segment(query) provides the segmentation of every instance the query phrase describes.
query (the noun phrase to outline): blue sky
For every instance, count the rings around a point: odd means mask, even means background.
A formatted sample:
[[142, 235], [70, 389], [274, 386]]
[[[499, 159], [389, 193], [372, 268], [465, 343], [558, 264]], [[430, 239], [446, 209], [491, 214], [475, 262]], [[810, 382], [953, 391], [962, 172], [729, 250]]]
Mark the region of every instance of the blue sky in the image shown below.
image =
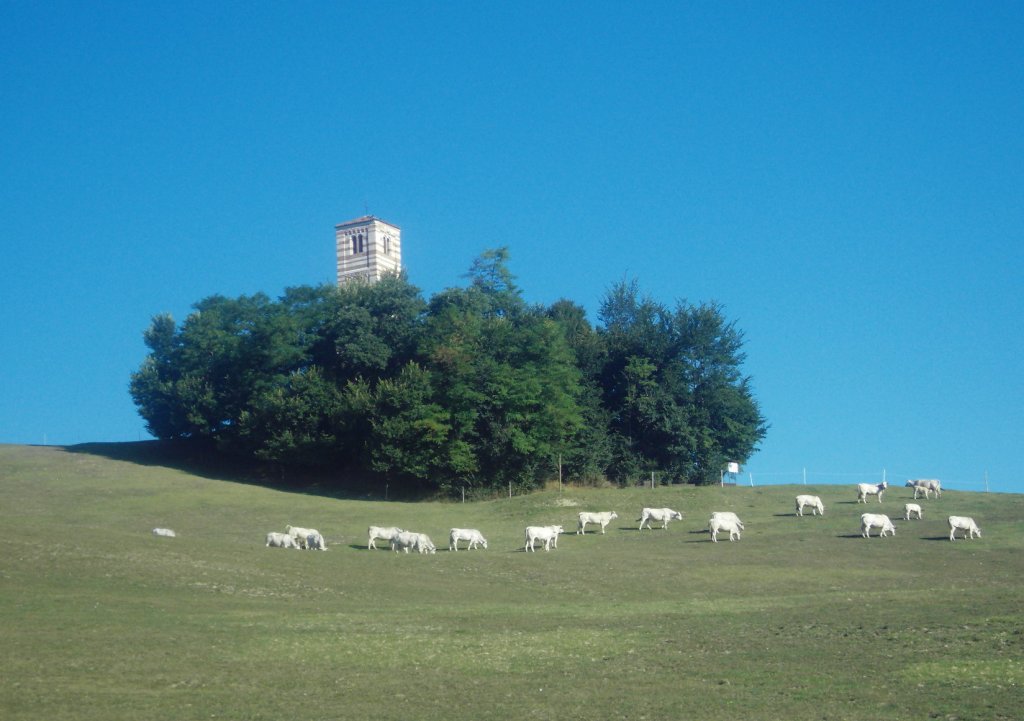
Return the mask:
[[281, 294], [286, 287], [333, 281], [333, 225], [369, 212], [403, 227], [403, 264], [426, 296], [454, 285], [483, 250], [505, 245], [526, 300], [547, 304], [565, 296], [595, 312], [611, 283], [630, 278], [659, 302], [716, 301], [746, 334], [746, 367], [771, 429], [740, 482], [821, 482], [937, 477], [952, 488], [997, 490], [1023, 492], [1024, 358], [1024, 4], [991, 2], [799, 3], [418, 3], [35, 3], [0, 4], [0, 230], [5, 270], [0, 288], [0, 442], [65, 444], [147, 438], [127, 391], [128, 377], [146, 355], [141, 334], [157, 312], [184, 318], [193, 303], [211, 294]]

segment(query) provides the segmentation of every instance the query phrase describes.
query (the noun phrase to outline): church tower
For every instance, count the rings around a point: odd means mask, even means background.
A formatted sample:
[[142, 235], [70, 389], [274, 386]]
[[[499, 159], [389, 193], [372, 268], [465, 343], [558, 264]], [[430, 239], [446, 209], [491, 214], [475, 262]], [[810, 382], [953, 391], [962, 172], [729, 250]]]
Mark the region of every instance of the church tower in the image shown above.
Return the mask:
[[372, 282], [379, 280], [384, 274], [401, 272], [401, 257], [400, 228], [372, 215], [368, 215], [336, 225], [337, 284], [340, 285], [357, 280]]

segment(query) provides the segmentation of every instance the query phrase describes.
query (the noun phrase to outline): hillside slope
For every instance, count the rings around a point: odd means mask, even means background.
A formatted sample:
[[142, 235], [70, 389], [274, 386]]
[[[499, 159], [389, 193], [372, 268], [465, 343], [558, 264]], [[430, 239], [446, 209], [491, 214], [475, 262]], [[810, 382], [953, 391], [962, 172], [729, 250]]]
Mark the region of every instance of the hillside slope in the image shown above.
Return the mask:
[[[0, 617], [3, 623], [0, 717], [7, 719], [485, 719], [747, 718], [751, 719], [1020, 718], [1024, 660], [1021, 614], [1024, 585], [1024, 496], [949, 492], [924, 502], [924, 521], [898, 522], [895, 538], [862, 540], [852, 487], [576, 489], [477, 503], [385, 503], [293, 493], [101, 456], [82, 448], [0, 446], [0, 533], [5, 551], [0, 566]], [[440, 550], [433, 557], [365, 550], [368, 524], [397, 525], [430, 534]], [[329, 541], [327, 553], [265, 549], [264, 534], [289, 524], [317, 527]], [[712, 510], [734, 510], [747, 525], [741, 542], [712, 544], [704, 528]], [[566, 526], [556, 551], [523, 553], [523, 527], [551, 523]], [[447, 552], [448, 527], [479, 527], [490, 542], [486, 551]], [[665, 530], [636, 531], [641, 506], [672, 506], [685, 514]], [[617, 510], [607, 534], [574, 535], [577, 511]], [[982, 540], [949, 542], [945, 516], [974, 515], [983, 531]], [[817, 492], [827, 505], [825, 517], [795, 517], [791, 500], [797, 492]], [[866, 509], [900, 518], [910, 489], [894, 488]], [[158, 525], [176, 530], [178, 538], [155, 538], [149, 531]]]

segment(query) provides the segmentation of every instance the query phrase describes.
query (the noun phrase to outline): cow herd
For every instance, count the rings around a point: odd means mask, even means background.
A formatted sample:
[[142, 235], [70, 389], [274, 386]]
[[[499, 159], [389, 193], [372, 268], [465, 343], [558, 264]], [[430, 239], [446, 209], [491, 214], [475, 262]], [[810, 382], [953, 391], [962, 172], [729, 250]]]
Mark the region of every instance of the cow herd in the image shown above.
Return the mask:
[[[870, 537], [872, 528], [879, 528], [879, 538], [888, 535], [895, 535], [895, 526], [886, 514], [864, 513], [861, 517], [861, 535], [866, 538]], [[974, 520], [969, 517], [950, 515], [947, 520], [950, 531], [949, 540], [954, 541], [958, 530], [963, 531], [963, 537], [968, 539], [981, 538], [981, 532]], [[915, 502], [922, 493], [927, 500], [934, 492], [936, 499], [941, 498], [941, 484], [939, 480], [931, 479], [911, 479], [906, 482], [906, 487], [913, 488]], [[881, 504], [883, 495], [888, 487], [887, 481], [877, 484], [857, 484], [857, 502], [866, 504], [868, 497], [875, 496]], [[923, 509], [918, 503], [905, 503], [903, 520], [923, 520]], [[807, 505], [816, 505], [817, 510], [823, 514], [824, 510], [820, 500], [814, 496], [797, 496], [797, 513], [802, 516], [802, 506]]]
[[[367, 533], [367, 549], [376, 549], [376, 541], [385, 541], [394, 552], [431, 554], [436, 552], [436, 547], [427, 534], [405, 530], [394, 526], [369, 526]], [[272, 532], [266, 535], [266, 547], [318, 550], [328, 550], [323, 537], [316, 529], [289, 526], [284, 533]], [[557, 548], [558, 536], [566, 531], [561, 525], [531, 526], [525, 528], [524, 552], [534, 552], [539, 544], [547, 551]], [[740, 541], [744, 525], [734, 512], [713, 512], [706, 525], [712, 541], [717, 543], [719, 533], [727, 533], [730, 541]], [[449, 534], [449, 551], [458, 552], [460, 542], [466, 543], [467, 550], [488, 547], [487, 540], [477, 528], [451, 528]], [[638, 530], [651, 529], [651, 522], [661, 523], [661, 529], [666, 529], [670, 521], [683, 519], [683, 513], [670, 508], [645, 508], [641, 510]], [[870, 538], [872, 529], [878, 528], [878, 536], [895, 535], [895, 525], [886, 514], [864, 513], [860, 515], [862, 537]], [[615, 511], [595, 512], [582, 511], [578, 515], [577, 534], [585, 534], [587, 525], [598, 525], [603, 535], [611, 521], [619, 518]], [[950, 515], [948, 519], [951, 541], [955, 540], [957, 530], [966, 539], [981, 538], [981, 531], [971, 517]], [[802, 494], [795, 497], [796, 516], [804, 517], [804, 510], [809, 508], [812, 516], [824, 516], [825, 506], [819, 496]], [[921, 492], [927, 500], [933, 492], [936, 498], [942, 497], [940, 481], [929, 479], [907, 480], [906, 486], [914, 489], [914, 501]], [[857, 503], [867, 503], [868, 497], [875, 497], [880, 504], [889, 485], [884, 481], [878, 484], [857, 484]], [[903, 520], [923, 519], [923, 509], [918, 503], [905, 503]]]

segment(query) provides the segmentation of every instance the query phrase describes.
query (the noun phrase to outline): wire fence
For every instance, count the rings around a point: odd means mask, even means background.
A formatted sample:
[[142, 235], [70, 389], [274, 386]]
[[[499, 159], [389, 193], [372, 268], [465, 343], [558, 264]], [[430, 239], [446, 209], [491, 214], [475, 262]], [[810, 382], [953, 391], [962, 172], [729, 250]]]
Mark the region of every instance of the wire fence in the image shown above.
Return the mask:
[[959, 476], [927, 475], [908, 473], [898, 470], [882, 469], [875, 471], [853, 472], [827, 472], [808, 469], [803, 469], [796, 471], [772, 472], [753, 470], [745, 470], [739, 473], [724, 473], [723, 483], [742, 485], [838, 485], [864, 483], [879, 483], [886, 481], [891, 486], [903, 486], [908, 479], [927, 478], [939, 478], [943, 489], [967, 491], [1019, 493], [1024, 492], [1024, 485], [1020, 482], [1008, 482], [989, 478], [987, 472], [979, 473], [977, 477], [969, 478]]

